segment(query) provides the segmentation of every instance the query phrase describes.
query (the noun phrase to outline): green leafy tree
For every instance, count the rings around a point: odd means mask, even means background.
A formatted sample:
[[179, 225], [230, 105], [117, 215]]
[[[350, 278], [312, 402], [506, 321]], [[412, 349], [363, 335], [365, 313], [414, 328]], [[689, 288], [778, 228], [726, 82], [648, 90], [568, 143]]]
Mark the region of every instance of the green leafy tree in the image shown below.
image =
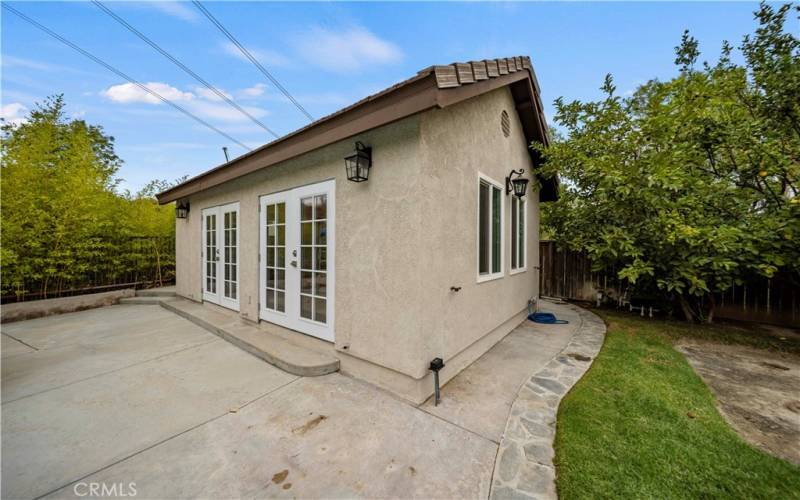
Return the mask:
[[[150, 191], [120, 195], [116, 191], [119, 180], [115, 177], [123, 161], [114, 152], [114, 138], [106, 135], [101, 127], [87, 124], [84, 120], [68, 120], [63, 96], [56, 95], [35, 106], [25, 121], [19, 124], [3, 123], [2, 136], [0, 182], [0, 217], [2, 236], [0, 263], [2, 267], [2, 292], [24, 292], [58, 293], [66, 286], [82, 286], [91, 273], [103, 273], [109, 276], [128, 270], [133, 265], [152, 266], [150, 253], [131, 257], [128, 242], [131, 237], [167, 238], [174, 235], [174, 210], [172, 206], [160, 207], [154, 200]], [[39, 290], [25, 290], [26, 284], [36, 283]]]
[[587, 251], [597, 267], [615, 266], [620, 278], [639, 289], [656, 290], [677, 302], [688, 320], [713, 320], [714, 295], [753, 275], [772, 277], [780, 268], [797, 277], [800, 270], [800, 214], [800, 43], [794, 31], [784, 29], [790, 14], [796, 24], [800, 7], [785, 5], [776, 9], [763, 3], [755, 15], [760, 25], [753, 35], [744, 37], [740, 48], [745, 64], [732, 63], [732, 47], [726, 42], [717, 63], [696, 65], [700, 54], [697, 41], [687, 32], [675, 52], [679, 75], [668, 81], [653, 80], [639, 87], [629, 99], [618, 96], [610, 75], [601, 86], [606, 98], [595, 102], [557, 100], [555, 122], [561, 126], [563, 135], [549, 147], [534, 145], [546, 157], [541, 173], [563, 177], [561, 200], [544, 208], [543, 223], [561, 245]]

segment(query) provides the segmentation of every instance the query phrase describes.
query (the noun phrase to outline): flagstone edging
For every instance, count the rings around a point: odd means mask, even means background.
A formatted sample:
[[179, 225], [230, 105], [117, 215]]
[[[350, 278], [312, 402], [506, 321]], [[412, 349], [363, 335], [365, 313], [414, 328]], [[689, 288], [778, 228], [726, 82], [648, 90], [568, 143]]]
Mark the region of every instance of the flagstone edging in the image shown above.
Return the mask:
[[571, 340], [563, 350], [522, 385], [512, 406], [496, 459], [489, 500], [521, 499], [556, 499], [553, 440], [555, 436], [557, 411], [561, 400], [590, 367], [603, 344], [606, 330], [605, 324], [599, 317], [585, 309], [571, 304], [567, 306], [579, 314], [581, 324]]

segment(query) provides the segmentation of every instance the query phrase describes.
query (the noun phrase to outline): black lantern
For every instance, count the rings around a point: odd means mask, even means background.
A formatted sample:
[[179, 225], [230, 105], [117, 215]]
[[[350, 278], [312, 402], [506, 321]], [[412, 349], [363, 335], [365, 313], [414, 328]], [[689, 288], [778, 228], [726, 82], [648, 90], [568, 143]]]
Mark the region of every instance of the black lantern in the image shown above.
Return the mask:
[[348, 180], [356, 182], [368, 181], [369, 172], [371, 165], [371, 147], [365, 147], [359, 140], [355, 144], [355, 153], [349, 156], [345, 157], [346, 172]]
[[521, 198], [525, 196], [529, 180], [521, 177], [524, 173], [524, 168], [519, 170], [512, 170], [510, 174], [506, 178], [506, 193], [507, 195], [513, 191], [515, 196]]
[[189, 210], [189, 202], [182, 202], [176, 205], [175, 212], [176, 218], [183, 219], [187, 218]]

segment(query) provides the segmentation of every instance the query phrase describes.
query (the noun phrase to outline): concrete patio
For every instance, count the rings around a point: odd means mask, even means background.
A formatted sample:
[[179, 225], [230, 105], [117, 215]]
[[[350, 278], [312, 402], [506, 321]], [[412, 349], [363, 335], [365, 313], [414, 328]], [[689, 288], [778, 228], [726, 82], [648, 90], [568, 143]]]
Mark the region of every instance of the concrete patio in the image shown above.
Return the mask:
[[522, 385], [564, 349], [582, 325], [572, 307], [547, 304], [543, 308], [572, 321], [567, 326], [524, 323], [444, 387], [438, 408], [430, 400], [418, 408], [366, 383], [336, 373], [309, 378], [287, 374], [169, 311], [152, 305], [119, 305], [3, 325], [2, 408], [3, 498], [74, 497], [76, 483], [134, 484], [138, 495], [145, 498], [228, 497], [391, 497], [486, 498], [489, 494], [496, 457], [511, 408]]

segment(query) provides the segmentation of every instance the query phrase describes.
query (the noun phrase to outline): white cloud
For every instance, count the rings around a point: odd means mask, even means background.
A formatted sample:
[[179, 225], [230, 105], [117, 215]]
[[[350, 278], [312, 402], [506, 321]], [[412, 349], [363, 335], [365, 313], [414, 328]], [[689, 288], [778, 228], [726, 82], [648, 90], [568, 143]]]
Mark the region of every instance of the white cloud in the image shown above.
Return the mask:
[[[248, 47], [244, 46], [247, 50], [257, 61], [266, 66], [287, 66], [291, 62], [288, 58], [276, 51], [268, 49]], [[250, 61], [240, 50], [236, 45], [231, 42], [224, 42], [221, 46], [222, 50], [227, 54], [246, 62], [250, 63]]]
[[[115, 102], [126, 103], [139, 103], [160, 104], [161, 102], [158, 98], [149, 93], [132, 83], [113, 85], [101, 93], [101, 94]], [[187, 101], [192, 100], [195, 96], [190, 92], [183, 92], [176, 88], [165, 83], [157, 82], [149, 82], [144, 84], [147, 88], [172, 101]]]
[[28, 109], [22, 104], [17, 102], [0, 106], [0, 118], [2, 119], [7, 123], [18, 124], [22, 123], [26, 120], [25, 111]]
[[252, 98], [261, 96], [266, 92], [267, 85], [263, 83], [258, 83], [252, 86], [241, 90], [240, 93], [243, 96]]
[[[196, 94], [203, 98], [213, 101], [222, 102], [223, 100], [221, 97], [211, 90], [205, 87], [196, 87], [195, 90]], [[223, 89], [217, 88], [219, 91], [229, 99], [233, 99], [232, 95]]]
[[49, 71], [53, 70], [57, 68], [50, 64], [25, 58], [21, 58], [9, 55], [4, 55], [2, 58], [2, 65], [10, 67], [19, 67], [38, 70]]
[[[193, 92], [183, 91], [166, 83], [158, 82], [149, 82], [144, 85], [172, 102], [178, 102], [189, 111], [200, 117], [229, 122], [248, 122], [249, 118], [239, 111], [226, 103], [216, 94], [204, 87], [195, 88]], [[116, 103], [127, 104], [141, 103], [158, 105], [163, 102], [132, 83], [113, 85], [100, 93]], [[263, 117], [269, 114], [267, 110], [259, 107], [251, 106], [242, 106], [249, 114], [257, 118]], [[230, 95], [222, 91], [226, 96], [230, 97]]]
[[24, 115], [27, 108], [22, 103], [16, 102], [0, 106], [0, 117], [8, 122], [19, 123], [25, 119]]
[[151, 2], [147, 2], [147, 5], [160, 11], [168, 15], [190, 22], [196, 22], [199, 20], [199, 16], [197, 12], [189, 7], [186, 3], [175, 1], [153, 1]]
[[403, 54], [399, 47], [392, 43], [378, 37], [363, 27], [356, 26], [342, 31], [332, 31], [316, 26], [295, 40], [295, 47], [306, 60], [318, 66], [333, 72], [342, 72], [361, 69], [371, 64], [385, 64], [397, 62], [403, 58]]
[[[229, 122], [238, 122], [249, 121], [249, 118], [231, 106], [225, 103], [218, 103], [207, 101], [198, 101], [193, 101], [189, 107], [191, 111], [196, 114], [203, 117]], [[242, 106], [249, 114], [257, 118], [265, 117], [268, 113], [266, 109], [250, 106]]]

